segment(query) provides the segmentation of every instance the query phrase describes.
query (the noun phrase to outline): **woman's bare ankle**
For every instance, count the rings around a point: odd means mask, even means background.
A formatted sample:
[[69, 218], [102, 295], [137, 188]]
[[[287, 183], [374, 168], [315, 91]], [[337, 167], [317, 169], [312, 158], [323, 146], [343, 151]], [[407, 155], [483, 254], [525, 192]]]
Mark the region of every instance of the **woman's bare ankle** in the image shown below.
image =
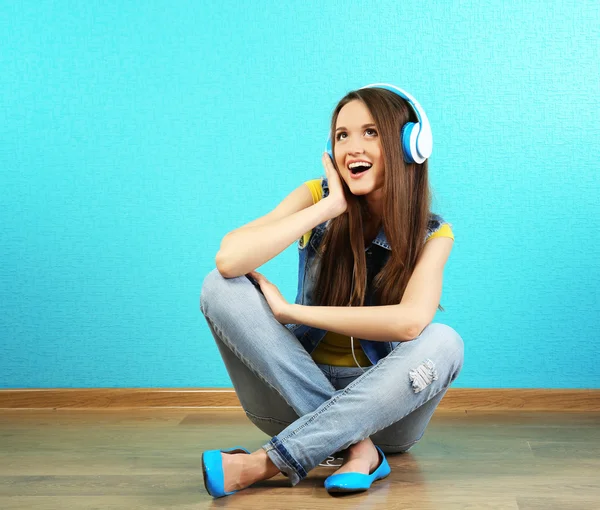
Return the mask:
[[268, 479], [279, 473], [278, 469], [269, 458], [264, 450], [260, 449], [250, 455], [245, 454], [231, 455], [228, 458], [224, 457], [228, 454], [223, 454], [223, 466], [225, 487], [225, 491], [240, 490], [246, 488], [255, 483], [262, 480]]
[[377, 449], [369, 437], [351, 446], [346, 450], [344, 457], [344, 463], [341, 468], [337, 470], [335, 474], [347, 472], [358, 472], [368, 474], [374, 470], [379, 463], [379, 455]]
[[261, 448], [250, 455], [249, 457], [251, 461], [252, 472], [257, 479], [253, 483], [260, 480], [268, 479], [278, 474], [280, 471], [270, 459], [265, 450]]

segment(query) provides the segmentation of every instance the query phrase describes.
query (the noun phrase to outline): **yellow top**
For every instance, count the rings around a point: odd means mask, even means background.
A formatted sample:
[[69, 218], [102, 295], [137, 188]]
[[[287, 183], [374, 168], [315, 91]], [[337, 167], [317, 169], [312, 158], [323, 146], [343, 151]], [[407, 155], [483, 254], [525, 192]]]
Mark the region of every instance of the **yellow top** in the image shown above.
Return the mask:
[[[330, 331], [324, 337], [311, 355], [313, 359], [316, 363], [339, 366], [356, 366], [352, 353], [351, 346], [351, 337]], [[311, 192], [314, 205], [322, 198], [321, 179], [316, 179], [305, 182]], [[370, 366], [371, 364], [361, 347], [358, 339], [354, 339], [354, 354], [360, 366]], [[444, 223], [439, 230], [429, 236], [427, 240], [438, 237], [449, 237], [455, 239], [450, 224]], [[312, 233], [312, 230], [303, 235], [303, 241], [302, 246], [306, 246]]]

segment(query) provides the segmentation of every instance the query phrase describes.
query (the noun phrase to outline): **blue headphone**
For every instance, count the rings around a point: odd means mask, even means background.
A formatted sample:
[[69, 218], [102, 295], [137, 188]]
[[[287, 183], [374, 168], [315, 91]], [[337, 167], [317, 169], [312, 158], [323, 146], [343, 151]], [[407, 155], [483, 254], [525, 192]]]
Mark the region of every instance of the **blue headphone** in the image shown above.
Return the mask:
[[[415, 98], [405, 91], [392, 85], [383, 83], [374, 83], [360, 88], [380, 88], [388, 90], [395, 93], [406, 100], [411, 106], [417, 115], [418, 123], [409, 122], [404, 125], [401, 130], [401, 138], [404, 160], [406, 163], [423, 163], [432, 154], [432, 134], [430, 125], [427, 117], [424, 111]], [[327, 151], [333, 160], [333, 155], [331, 137], [329, 137], [327, 143]]]

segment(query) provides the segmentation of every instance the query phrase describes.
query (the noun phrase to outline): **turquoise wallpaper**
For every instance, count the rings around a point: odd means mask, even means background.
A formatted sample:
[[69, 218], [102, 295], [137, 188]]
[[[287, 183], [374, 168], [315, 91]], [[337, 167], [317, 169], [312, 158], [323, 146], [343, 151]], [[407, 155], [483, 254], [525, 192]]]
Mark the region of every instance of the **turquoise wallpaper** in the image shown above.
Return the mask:
[[[199, 293], [225, 233], [264, 214], [302, 182], [325, 174], [320, 162], [334, 105], [347, 91], [374, 82], [390, 82], [407, 90], [419, 100], [431, 121], [434, 141], [429, 173], [435, 194], [434, 210], [453, 225], [456, 241], [444, 275], [443, 307], [434, 320], [452, 325], [465, 340], [465, 366], [453, 387], [494, 388], [600, 388], [597, 320], [600, 312], [600, 244], [595, 223], [600, 214], [600, 180], [597, 175], [600, 140], [600, 5], [596, 0], [540, 2], [396, 1], [300, 1], [1, 2], [0, 34], [0, 388], [93, 387], [228, 387], [231, 383], [199, 307]], [[260, 269], [292, 302], [296, 291], [297, 247], [293, 245]]]

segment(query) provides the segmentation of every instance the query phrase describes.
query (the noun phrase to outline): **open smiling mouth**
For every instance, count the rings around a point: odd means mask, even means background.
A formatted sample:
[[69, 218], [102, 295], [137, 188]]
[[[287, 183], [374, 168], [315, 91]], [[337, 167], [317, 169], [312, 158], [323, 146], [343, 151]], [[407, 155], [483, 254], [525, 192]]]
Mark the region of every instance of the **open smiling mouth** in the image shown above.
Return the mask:
[[349, 171], [351, 172], [352, 176], [357, 176], [366, 172], [372, 167], [372, 164], [364, 162], [359, 162], [361, 163], [351, 163], [349, 166]]

